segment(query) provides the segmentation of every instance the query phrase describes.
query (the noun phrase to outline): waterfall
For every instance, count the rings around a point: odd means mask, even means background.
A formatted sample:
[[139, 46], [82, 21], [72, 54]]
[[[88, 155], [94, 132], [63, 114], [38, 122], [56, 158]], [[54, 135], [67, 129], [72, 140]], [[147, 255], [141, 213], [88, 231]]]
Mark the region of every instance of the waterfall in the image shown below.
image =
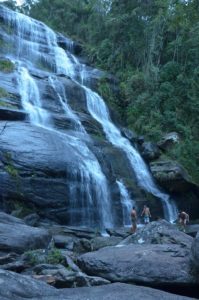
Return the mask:
[[95, 92], [88, 88], [89, 87], [84, 86], [85, 91], [86, 93], [88, 110], [93, 117], [95, 119], [101, 124], [106, 135], [108, 140], [115, 146], [123, 150], [126, 154], [133, 170], [136, 176], [138, 183], [143, 189], [157, 197], [162, 201], [164, 212], [165, 218], [171, 222], [175, 221], [177, 216], [177, 212], [175, 204], [173, 200], [166, 194], [159, 190], [154, 181], [144, 161], [137, 150], [133, 147], [127, 139], [122, 136], [118, 128], [112, 123], [107, 107], [104, 102], [102, 98]]
[[116, 182], [119, 188], [121, 200], [122, 207], [123, 219], [123, 224], [124, 226], [128, 226], [131, 225], [131, 220], [130, 215], [132, 208], [135, 204], [134, 201], [132, 201], [130, 197], [127, 189], [124, 184], [121, 180], [117, 180]]
[[[84, 222], [90, 220], [89, 225], [95, 224], [93, 216], [100, 214], [100, 218], [102, 221], [101, 227], [109, 228], [113, 226], [113, 223], [111, 209], [111, 201], [108, 189], [108, 186], [106, 178], [102, 171], [99, 163], [93, 153], [91, 153], [87, 146], [78, 139], [78, 144], [73, 145], [79, 149], [80, 153], [85, 154], [86, 157], [90, 157], [91, 159], [84, 158], [83, 162], [84, 164], [84, 168], [81, 168], [78, 173], [72, 171], [72, 175], [77, 178], [80, 174], [81, 190], [81, 194], [84, 195], [85, 193], [86, 203], [82, 202], [80, 205], [82, 208], [82, 213], [84, 216]], [[73, 120], [75, 125], [75, 129], [83, 134], [86, 140], [88, 136], [85, 130], [77, 116], [72, 110], [68, 104], [67, 99], [64, 88], [61, 82], [56, 79], [57, 78], [51, 76], [49, 79], [50, 82], [57, 95], [57, 98], [60, 102], [65, 112], [65, 114]], [[79, 202], [77, 195], [74, 195], [72, 186], [71, 191], [71, 207], [75, 209], [79, 206]], [[94, 209], [94, 204], [93, 199], [97, 199], [97, 209], [98, 211], [93, 214], [89, 213]], [[92, 195], [92, 188], [95, 194], [94, 197]], [[74, 223], [73, 217], [72, 217], [71, 223]]]
[[69, 106], [63, 84], [58, 80], [56, 76], [52, 76], [48, 78], [51, 85], [57, 96], [57, 98], [59, 101], [67, 117], [73, 121], [74, 125], [74, 129], [82, 133], [88, 137], [88, 136], [78, 117], [77, 116], [72, 110]]
[[[37, 126], [60, 138], [62, 142], [71, 147], [76, 159], [74, 163], [75, 167], [70, 170], [70, 178], [67, 178], [66, 185], [69, 189], [70, 199], [66, 199], [70, 212], [70, 225], [93, 226], [103, 228], [112, 227], [114, 224], [112, 209], [113, 203], [111, 198], [107, 180], [95, 155], [91, 150], [91, 145], [92, 141], [81, 122], [81, 120], [76, 112], [72, 110], [69, 104], [61, 77], [68, 77], [84, 91], [86, 96], [86, 104], [90, 115], [101, 124], [107, 138], [110, 143], [115, 147], [120, 149], [125, 152], [134, 173], [141, 188], [151, 193], [162, 201], [164, 209], [165, 217], [171, 221], [176, 219], [175, 205], [168, 195], [159, 190], [154, 181], [145, 163], [137, 151], [130, 143], [127, 139], [122, 136], [119, 130], [113, 123], [109, 115], [109, 112], [102, 98], [96, 93], [86, 86], [85, 81], [88, 82], [90, 76], [85, 65], [81, 64], [75, 56], [58, 46], [56, 34], [42, 22], [37, 21], [22, 14], [14, 12], [1, 6], [0, 8], [2, 17], [10, 30], [1, 33], [7, 42], [7, 48], [3, 50], [6, 56], [18, 63], [18, 87], [22, 105], [24, 109], [28, 114], [32, 125]], [[65, 118], [71, 121], [72, 131], [58, 131], [55, 126], [52, 112], [45, 106], [38, 86], [41, 77], [47, 86], [51, 88], [57, 105], [64, 113]], [[123, 210], [123, 222], [125, 225], [129, 223], [128, 215], [132, 200], [129, 198], [128, 193], [121, 179], [117, 181], [120, 193]], [[42, 76], [36, 79], [32, 74], [36, 74], [38, 69]], [[72, 43], [69, 48], [73, 46]]]
[[[6, 52], [6, 56], [11, 58], [18, 65], [17, 76], [18, 89], [21, 99], [22, 106], [29, 116], [30, 123], [47, 131], [51, 134], [59, 137], [63, 144], [65, 143], [71, 147], [76, 159], [74, 168], [70, 170], [70, 179], [70, 185], [66, 182], [69, 189], [70, 199], [68, 199], [69, 204], [70, 218], [67, 222], [71, 225], [77, 225], [104, 228], [108, 228], [113, 227], [113, 222], [111, 210], [111, 199], [106, 178], [96, 157], [88, 147], [84, 141], [90, 139], [77, 115], [72, 110], [68, 104], [64, 88], [56, 75], [64, 75], [72, 78], [75, 77], [75, 72], [74, 65], [71, 54], [66, 52], [58, 46], [56, 34], [43, 23], [3, 7], [0, 7], [5, 24], [9, 25], [9, 30], [13, 34], [5, 36], [9, 43], [9, 47]], [[57, 106], [61, 106], [66, 117], [70, 119], [75, 133], [80, 133], [82, 139], [71, 133], [61, 132], [54, 127], [53, 116], [50, 111], [42, 108], [42, 100], [38, 86], [39, 80], [30, 75], [35, 72], [37, 68], [48, 77], [45, 84], [51, 86], [55, 94]]]
[[[96, 158], [82, 141], [78, 139], [56, 131], [52, 126], [48, 120], [49, 116], [45, 110], [41, 108], [41, 101], [38, 88], [36, 82], [30, 75], [27, 69], [23, 67], [19, 67], [19, 77], [18, 81], [19, 85], [19, 89], [21, 96], [22, 105], [24, 109], [29, 115], [31, 123], [37, 126], [40, 126], [59, 135], [62, 139], [67, 137], [67, 142], [71, 145], [79, 158], [78, 169], [71, 170], [71, 180], [80, 182], [80, 191], [79, 191], [71, 185], [70, 188], [70, 208], [71, 206], [70, 222], [71, 226], [75, 224], [78, 215], [81, 225], [88, 226], [96, 226], [96, 219], [100, 220], [97, 225], [101, 228], [109, 228], [113, 226], [113, 222], [111, 214], [110, 199], [108, 188], [107, 181]], [[55, 86], [53, 78], [51, 76], [49, 80], [57, 94], [57, 98], [60, 102], [64, 109], [66, 114], [74, 121], [80, 131], [86, 134], [85, 130], [77, 117], [67, 104], [66, 97], [64, 100], [58, 90], [59, 85]], [[63, 87], [61, 85], [63, 94], [64, 95]]]
[[[173, 199], [171, 199], [169, 195], [163, 192], [159, 189], [155, 183], [149, 170], [146, 164], [137, 150], [131, 144], [128, 139], [124, 138], [121, 134], [120, 130], [114, 125], [110, 117], [108, 109], [103, 99], [97, 93], [93, 91], [84, 84], [88, 80], [89, 82], [89, 76], [86, 71], [85, 65], [79, 63], [78, 59], [73, 59], [74, 64], [78, 67], [80, 81], [80, 85], [85, 91], [87, 102], [87, 107], [89, 112], [93, 118], [99, 122], [102, 126], [108, 140], [116, 147], [121, 149], [125, 152], [134, 173], [137, 179], [139, 186], [145, 190], [161, 200], [163, 206], [164, 214], [165, 218], [171, 222], [174, 222], [177, 218], [177, 208], [175, 203]], [[77, 76], [71, 78], [77, 83]], [[70, 67], [74, 70], [74, 66]], [[69, 73], [72, 74], [72, 72]]]
[[39, 90], [36, 83], [32, 77], [30, 75], [28, 71], [25, 67], [20, 67], [18, 68], [19, 78], [18, 76], [19, 92], [20, 92], [22, 105], [24, 109], [28, 114], [30, 118], [31, 123], [35, 125], [45, 127], [49, 127], [50, 125], [50, 117], [48, 112], [42, 108], [42, 105], [40, 99]]

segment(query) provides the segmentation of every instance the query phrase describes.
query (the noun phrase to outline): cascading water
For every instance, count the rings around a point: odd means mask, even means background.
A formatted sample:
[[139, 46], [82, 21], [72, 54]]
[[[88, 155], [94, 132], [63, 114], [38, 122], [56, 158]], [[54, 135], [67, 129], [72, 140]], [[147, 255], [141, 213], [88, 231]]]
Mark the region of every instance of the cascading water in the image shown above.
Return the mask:
[[[90, 151], [85, 144], [78, 140], [78, 144], [73, 145], [79, 149], [80, 153], [85, 153], [85, 156], [90, 157], [90, 159], [85, 159], [83, 160], [85, 167], [80, 169], [79, 172], [73, 172], [72, 175], [77, 178], [79, 175], [81, 184], [81, 195], [84, 195], [86, 199], [86, 203], [84, 203], [85, 198], [80, 205], [82, 209], [82, 213], [84, 217], [84, 221], [89, 220], [89, 225], [95, 224], [94, 215], [100, 214], [100, 218], [102, 222], [101, 227], [105, 227], [107, 228], [113, 226], [112, 214], [111, 213], [110, 197], [108, 189], [107, 181], [95, 156]], [[49, 80], [51, 84], [57, 95], [57, 97], [65, 111], [66, 115], [72, 119], [75, 125], [75, 129], [83, 134], [85, 139], [89, 138], [79, 119], [78, 118], [67, 103], [67, 98], [65, 94], [64, 88], [61, 82], [57, 81], [55, 77], [50, 77]], [[78, 195], [74, 195], [72, 187], [71, 190], [71, 207], [76, 209], [79, 205]], [[90, 213], [90, 212], [94, 211], [94, 204], [93, 199], [97, 199], [97, 208], [98, 212]], [[71, 224], [75, 223], [74, 217], [71, 215]], [[84, 199], [81, 196], [80, 199]]]
[[[82, 225], [87, 226], [96, 226], [96, 219], [99, 219], [99, 224], [100, 228], [110, 228], [113, 224], [111, 216], [110, 199], [106, 179], [102, 172], [99, 164], [95, 157], [83, 142], [70, 136], [67, 136], [54, 130], [48, 121], [49, 117], [46, 111], [41, 108], [41, 101], [37, 85], [33, 78], [31, 77], [26, 68], [22, 67], [19, 70], [19, 90], [21, 94], [21, 98], [23, 107], [27, 112], [29, 114], [31, 123], [35, 125], [40, 126], [57, 134], [62, 138], [67, 138], [67, 142], [74, 148], [74, 151], [78, 152], [80, 159], [77, 170], [71, 170], [71, 179], [80, 181], [80, 192], [72, 186], [70, 186], [70, 195], [71, 193], [70, 202], [71, 210], [70, 223], [75, 225], [76, 219], [76, 215], [80, 215], [79, 219]], [[54, 84], [53, 79], [50, 77], [50, 81], [57, 94], [58, 99], [62, 104], [67, 115], [69, 115], [78, 126], [81, 131], [86, 133], [81, 123], [67, 104], [62, 98]], [[78, 146], [78, 151], [76, 150]]]
[[73, 121], [75, 130], [79, 131], [87, 136], [87, 134], [79, 119], [69, 106], [63, 84], [58, 80], [56, 76], [52, 76], [48, 78], [51, 85], [57, 96], [57, 98], [59, 101], [64, 110], [64, 111], [68, 118], [69, 118]]
[[[102, 126], [107, 138], [114, 146], [119, 148], [123, 150], [126, 154], [130, 162], [132, 169], [134, 172], [138, 181], [138, 183], [143, 189], [152, 194], [161, 200], [162, 202], [165, 218], [171, 222], [174, 222], [177, 218], [177, 209], [174, 201], [166, 194], [159, 190], [154, 181], [144, 161], [137, 150], [133, 147], [127, 139], [122, 136], [118, 128], [112, 123], [107, 106], [101, 97], [97, 93], [93, 91], [84, 84], [88, 80], [89, 82], [89, 76], [86, 71], [85, 65], [79, 63], [78, 59], [73, 59], [73, 61], [78, 67], [80, 82], [79, 84], [84, 88], [86, 94], [87, 104], [88, 110], [94, 119], [98, 121]], [[73, 80], [77, 81], [77, 76], [75, 77], [72, 75]]]
[[132, 201], [130, 197], [127, 189], [122, 181], [118, 180], [116, 182], [119, 188], [121, 201], [122, 206], [123, 218], [123, 225], [126, 226], [132, 225], [131, 224], [130, 213], [132, 209], [132, 208], [135, 204], [134, 205], [134, 201]]
[[76, 225], [78, 220], [78, 225], [85, 226], [97, 226], [101, 228], [109, 228], [113, 226], [111, 210], [111, 200], [106, 177], [103, 173], [99, 163], [95, 156], [87, 146], [84, 141], [72, 135], [60, 132], [55, 129], [52, 121], [53, 117], [50, 112], [43, 108], [39, 90], [36, 80], [30, 75], [31, 71], [40, 68], [43, 73], [49, 78], [48, 82], [55, 92], [58, 103], [57, 105], [62, 107], [66, 115], [74, 125], [74, 131], [79, 132], [84, 135], [84, 139], [88, 139], [86, 132], [77, 116], [68, 105], [66, 96], [62, 85], [57, 78], [54, 72], [60, 75], [75, 76], [75, 71], [71, 60], [64, 50], [57, 45], [56, 36], [52, 30], [42, 23], [21, 14], [13, 12], [6, 8], [0, 7], [3, 11], [3, 16], [6, 23], [13, 32], [7, 39], [10, 43], [6, 53], [7, 57], [11, 57], [18, 64], [18, 76], [17, 80], [22, 106], [28, 114], [32, 124], [41, 127], [54, 135], [59, 136], [61, 140], [70, 145], [72, 148], [76, 158], [78, 167], [70, 170], [70, 175], [71, 183], [69, 187], [70, 191], [70, 221], [70, 225]]
[[161, 199], [163, 205], [164, 213], [166, 219], [172, 222], [176, 220], [177, 214], [175, 203], [170, 198], [166, 193], [161, 192], [155, 184], [151, 175], [145, 163], [142, 158], [138, 152], [130, 143], [126, 138], [122, 137], [121, 133], [117, 127], [112, 123], [108, 110], [102, 98], [98, 94], [94, 92], [90, 89], [84, 86], [85, 91], [86, 93], [88, 110], [93, 117], [95, 119], [101, 124], [106, 135], [108, 139], [114, 146], [119, 148], [123, 150], [126, 154], [128, 158], [132, 168], [137, 178], [139, 185], [145, 190], [151, 193], [155, 196]]
[[42, 108], [42, 105], [40, 99], [39, 90], [36, 83], [32, 77], [30, 75], [28, 71], [25, 67], [19, 67], [18, 71], [19, 73], [18, 81], [21, 98], [22, 105], [24, 109], [28, 114], [30, 118], [31, 123], [37, 125], [37, 126], [48, 127], [50, 126], [50, 117], [47, 111]]

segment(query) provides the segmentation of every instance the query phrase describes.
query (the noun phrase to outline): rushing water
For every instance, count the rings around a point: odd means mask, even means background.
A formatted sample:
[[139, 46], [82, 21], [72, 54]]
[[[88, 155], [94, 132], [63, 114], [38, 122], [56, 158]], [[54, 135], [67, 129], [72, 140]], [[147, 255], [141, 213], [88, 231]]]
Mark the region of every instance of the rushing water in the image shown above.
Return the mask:
[[144, 161], [137, 150], [133, 147], [127, 139], [122, 136], [120, 131], [112, 122], [106, 105], [101, 97], [96, 93], [90, 89], [84, 86], [86, 92], [88, 109], [93, 118], [97, 120], [102, 126], [106, 135], [108, 140], [115, 146], [123, 150], [126, 154], [128, 158], [132, 168], [137, 178], [138, 184], [145, 190], [151, 193], [162, 201], [164, 212], [165, 218], [170, 221], [175, 221], [177, 216], [177, 212], [176, 207], [174, 201], [170, 199], [169, 195], [166, 194], [159, 190], [154, 181]]
[[20, 91], [22, 105], [24, 109], [28, 114], [30, 118], [31, 123], [40, 126], [45, 127], [43, 126], [49, 127], [50, 125], [50, 117], [48, 112], [42, 108], [42, 106], [40, 98], [39, 90], [36, 83], [32, 77], [30, 75], [28, 71], [25, 67], [19, 67], [18, 69], [19, 75], [18, 79], [19, 89], [19, 93]]
[[[112, 145], [124, 151], [135, 174], [140, 187], [158, 197], [162, 202], [166, 219], [173, 221], [176, 217], [176, 209], [173, 201], [157, 187], [146, 165], [137, 150], [132, 146], [128, 140], [121, 135], [120, 131], [113, 123], [110, 117], [108, 109], [100, 96], [85, 85], [85, 81], [89, 80], [89, 74], [84, 65], [80, 63], [76, 57], [58, 46], [56, 34], [44, 24], [28, 17], [1, 7], [2, 13], [5, 23], [9, 26], [11, 34], [4, 32], [4, 37], [8, 42], [8, 47], [6, 51], [7, 56], [12, 58], [19, 63], [18, 72], [18, 82], [22, 105], [29, 115], [31, 123], [37, 126], [41, 126], [47, 130], [52, 131], [65, 140], [73, 147], [79, 162], [79, 167], [71, 172], [71, 181], [75, 183], [70, 185], [70, 194], [71, 224], [75, 225], [77, 217], [81, 216], [81, 224], [92, 226], [99, 222], [100, 227], [110, 227], [114, 224], [111, 211], [112, 205], [107, 180], [96, 157], [87, 146], [84, 140], [88, 139], [88, 135], [78, 116], [71, 108], [68, 103], [64, 87], [57, 75], [62, 75], [70, 77], [79, 87], [83, 89], [86, 95], [87, 107], [91, 116], [101, 124], [108, 140]], [[36, 80], [30, 75], [32, 69], [38, 68], [48, 76], [48, 83], [54, 91], [57, 101], [57, 105], [61, 106], [67, 118], [71, 120], [74, 132], [81, 133], [83, 139], [78, 138], [56, 131], [53, 125], [51, 113], [42, 107], [42, 101]], [[130, 201], [128, 197], [128, 193], [122, 181], [117, 181], [122, 199], [124, 225], [129, 222]], [[75, 181], [80, 183], [79, 191], [76, 188]]]
[[123, 219], [123, 224], [124, 226], [128, 226], [131, 225], [130, 213], [132, 209], [132, 208], [135, 204], [134, 201], [132, 201], [130, 197], [127, 189], [124, 184], [121, 180], [117, 180], [116, 182], [119, 188], [121, 200], [122, 207]]
[[57, 105], [62, 107], [67, 118], [69, 118], [74, 126], [74, 131], [79, 132], [88, 140], [88, 136], [77, 115], [72, 110], [68, 104], [66, 95], [62, 84], [55, 75], [60, 74], [75, 77], [75, 71], [73, 68], [73, 63], [70, 58], [70, 54], [67, 55], [65, 51], [57, 45], [56, 35], [52, 30], [42, 23], [20, 14], [1, 7], [4, 19], [9, 28], [11, 35], [7, 35], [7, 39], [9, 46], [7, 50], [7, 56], [12, 58], [18, 64], [17, 77], [18, 87], [21, 100], [22, 106], [29, 116], [30, 121], [33, 125], [41, 127], [55, 135], [59, 136], [61, 140], [70, 145], [72, 148], [76, 158], [78, 167], [70, 170], [70, 179], [71, 183], [69, 187], [70, 193], [70, 225], [80, 224], [82, 226], [97, 226], [101, 228], [113, 227], [113, 223], [111, 211], [111, 200], [106, 177], [103, 173], [99, 163], [95, 156], [87, 146], [84, 141], [74, 136], [56, 130], [53, 125], [51, 112], [42, 107], [42, 101], [37, 82], [34, 77], [30, 74], [32, 69], [40, 68], [45, 71], [49, 79], [47, 83], [51, 86], [54, 91], [57, 101]]
[[[97, 93], [93, 91], [84, 84], [89, 80], [89, 74], [86, 72], [85, 65], [79, 63], [79, 61], [73, 59], [74, 63], [78, 66], [80, 82], [80, 84], [85, 91], [87, 103], [88, 110], [94, 119], [98, 121], [102, 126], [108, 140], [116, 147], [121, 149], [125, 152], [130, 163], [133, 171], [137, 179], [139, 185], [145, 190], [161, 200], [163, 206], [164, 214], [165, 218], [171, 222], [174, 222], [177, 218], [177, 208], [174, 201], [170, 197], [169, 195], [164, 193], [159, 189], [155, 183], [149, 170], [146, 164], [137, 150], [131, 144], [128, 139], [124, 138], [121, 134], [120, 130], [114, 125], [112, 121], [107, 107], [103, 99]], [[71, 76], [76, 82], [77, 74], [75, 79], [73, 75]], [[75, 68], [70, 65], [72, 70]], [[72, 71], [70, 72], [72, 75]], [[121, 184], [120, 187], [121, 190]]]
[[[78, 169], [71, 170], [71, 180], [80, 182], [80, 191], [76, 189], [72, 184], [70, 187], [70, 205], [71, 209], [70, 220], [71, 225], [76, 223], [77, 214], [80, 220], [82, 225], [92, 226], [96, 226], [96, 219], [97, 217], [100, 228], [107, 228], [113, 226], [111, 215], [110, 198], [106, 179], [97, 160], [84, 143], [80, 140], [55, 131], [49, 121], [49, 115], [45, 110], [41, 108], [41, 101], [38, 88], [35, 80], [31, 77], [26, 68], [22, 67], [19, 70], [19, 90], [21, 94], [21, 98], [23, 107], [27, 112], [29, 114], [31, 123], [38, 126], [41, 126], [46, 129], [58, 134], [61, 138], [65, 138], [69, 144], [73, 147], [79, 159]], [[67, 104], [66, 99], [61, 98], [65, 95], [63, 89], [61, 89], [63, 94], [62, 97], [59, 91], [59, 85], [55, 85], [53, 78], [49, 78], [49, 80], [57, 94], [57, 98], [61, 103], [66, 113], [74, 122], [79, 127], [77, 129], [86, 134], [84, 129], [77, 117]]]

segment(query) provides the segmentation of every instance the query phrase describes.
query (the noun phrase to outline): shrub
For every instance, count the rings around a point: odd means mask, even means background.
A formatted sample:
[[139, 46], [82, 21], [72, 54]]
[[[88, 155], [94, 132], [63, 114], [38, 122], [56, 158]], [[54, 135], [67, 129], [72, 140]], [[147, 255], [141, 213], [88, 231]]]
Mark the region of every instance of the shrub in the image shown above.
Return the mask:
[[8, 73], [13, 72], [14, 68], [14, 64], [9, 60], [5, 60], [7, 59], [3, 60], [0, 60], [0, 71]]
[[50, 250], [48, 254], [46, 259], [47, 263], [53, 264], [57, 264], [65, 262], [64, 261], [64, 259], [62, 255], [60, 250], [56, 248], [54, 248]]

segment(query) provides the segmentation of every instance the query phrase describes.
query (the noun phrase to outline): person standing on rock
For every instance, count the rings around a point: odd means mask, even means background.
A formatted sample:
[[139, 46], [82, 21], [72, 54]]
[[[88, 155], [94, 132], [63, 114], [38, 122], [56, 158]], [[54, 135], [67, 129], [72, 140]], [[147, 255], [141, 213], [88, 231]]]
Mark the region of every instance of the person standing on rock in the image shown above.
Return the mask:
[[150, 220], [151, 215], [149, 207], [146, 205], [144, 205], [143, 212], [142, 210], [141, 216], [144, 216], [144, 223], [147, 224], [151, 221]]
[[184, 232], [185, 232], [185, 228], [188, 221], [189, 223], [189, 216], [186, 212], [182, 211], [181, 210], [178, 216], [179, 220], [179, 224], [181, 225]]
[[132, 223], [131, 232], [134, 233], [136, 232], [137, 228], [137, 213], [135, 207], [133, 207], [131, 211], [131, 219]]

